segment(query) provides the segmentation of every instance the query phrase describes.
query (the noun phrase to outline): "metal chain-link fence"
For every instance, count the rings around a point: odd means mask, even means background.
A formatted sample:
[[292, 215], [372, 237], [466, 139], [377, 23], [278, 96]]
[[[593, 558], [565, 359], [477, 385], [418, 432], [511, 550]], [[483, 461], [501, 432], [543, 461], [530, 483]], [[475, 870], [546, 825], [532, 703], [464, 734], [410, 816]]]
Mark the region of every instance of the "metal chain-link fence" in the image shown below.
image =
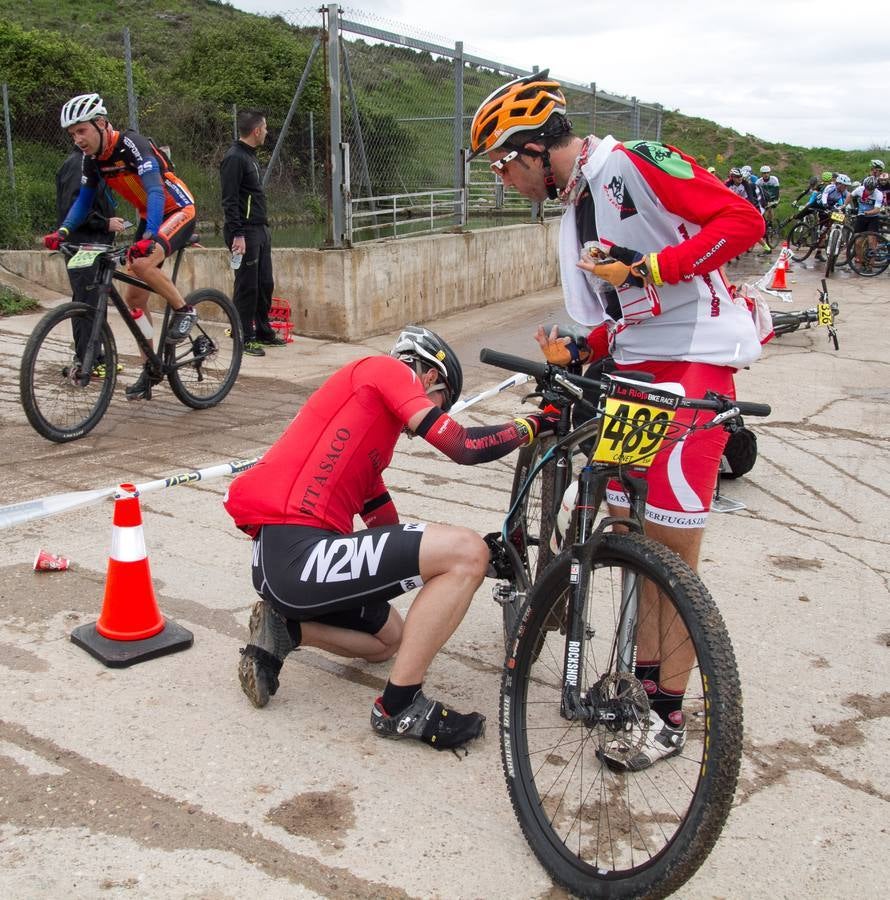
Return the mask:
[[[258, 149], [277, 246], [341, 246], [355, 241], [465, 225], [478, 226], [525, 220], [540, 213], [514, 191], [506, 191], [483, 159], [464, 169], [462, 149], [468, 146], [470, 120], [481, 101], [505, 80], [529, 72], [464, 52], [461, 42], [448, 47], [440, 39], [363, 12], [331, 5], [287, 12], [269, 18], [245, 17], [232, 11], [227, 24], [198, 23], [177, 46], [168, 78], [152, 77], [152, 42], [136, 28], [107, 32], [94, 45], [62, 36], [48, 51], [35, 37], [0, 23], [0, 59], [60, 53], [76, 73], [38, 87], [15, 66], [0, 67], [5, 99], [0, 153], [0, 247], [34, 247], [35, 238], [56, 226], [55, 172], [72, 148], [58, 121], [59, 107], [74, 93], [100, 91], [116, 128], [134, 127], [169, 149], [177, 172], [195, 195], [200, 235], [205, 243], [221, 242], [219, 163], [234, 136], [237, 106], [252, 105], [265, 112], [270, 130], [266, 146]], [[661, 108], [563, 81], [576, 133], [611, 133], [620, 139], [660, 136]], [[244, 49], [250, 47], [250, 68], [245, 76]], [[124, 207], [119, 214], [134, 218]]]

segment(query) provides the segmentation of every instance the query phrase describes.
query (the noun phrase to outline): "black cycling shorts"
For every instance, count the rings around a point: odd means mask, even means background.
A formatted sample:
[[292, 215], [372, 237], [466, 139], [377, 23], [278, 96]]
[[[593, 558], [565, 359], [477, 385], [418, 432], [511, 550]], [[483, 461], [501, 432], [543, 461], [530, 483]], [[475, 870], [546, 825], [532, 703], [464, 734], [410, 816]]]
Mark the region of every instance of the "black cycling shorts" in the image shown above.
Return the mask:
[[346, 534], [298, 525], [263, 525], [254, 542], [252, 564], [253, 585], [258, 594], [286, 618], [298, 621], [315, 621], [334, 626], [375, 634], [384, 626], [389, 615], [389, 600], [424, 584], [419, 572], [419, 551], [425, 525], [416, 523], [403, 523]]
[[854, 225], [854, 233], [858, 234], [868, 232], [874, 232], [876, 233], [880, 231], [881, 219], [876, 216], [871, 216], [857, 215]]
[[[166, 248], [162, 242], [161, 246], [165, 249], [165, 259], [188, 243], [194, 231], [196, 210], [194, 204], [175, 211], [165, 218], [158, 228], [158, 233], [166, 242]], [[144, 234], [147, 224], [145, 219], [141, 219], [137, 228], [134, 240], [140, 240]]]

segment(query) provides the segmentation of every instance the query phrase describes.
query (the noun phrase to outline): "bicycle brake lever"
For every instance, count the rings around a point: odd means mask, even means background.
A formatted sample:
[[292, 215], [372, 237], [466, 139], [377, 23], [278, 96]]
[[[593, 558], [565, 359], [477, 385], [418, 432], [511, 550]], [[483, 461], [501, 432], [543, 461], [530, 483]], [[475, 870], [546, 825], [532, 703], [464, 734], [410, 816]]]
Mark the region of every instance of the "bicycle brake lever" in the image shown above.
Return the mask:
[[584, 394], [583, 389], [569, 381], [565, 376], [558, 372], [554, 372], [553, 377], [553, 381], [570, 393], [577, 399], [582, 399]]

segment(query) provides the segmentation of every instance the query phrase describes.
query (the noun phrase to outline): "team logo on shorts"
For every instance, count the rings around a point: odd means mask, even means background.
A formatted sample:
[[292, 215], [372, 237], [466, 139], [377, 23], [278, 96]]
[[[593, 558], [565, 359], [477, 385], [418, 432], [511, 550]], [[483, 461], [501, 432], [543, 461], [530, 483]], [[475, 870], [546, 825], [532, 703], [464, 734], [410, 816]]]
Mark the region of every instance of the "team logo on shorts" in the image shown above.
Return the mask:
[[365, 574], [372, 577], [377, 573], [389, 533], [382, 533], [375, 544], [373, 535], [343, 537], [331, 540], [321, 540], [315, 545], [306, 563], [300, 576], [301, 581], [313, 580], [317, 583], [343, 582], [356, 579]]
[[405, 532], [423, 532], [426, 527], [426, 523], [406, 523], [402, 525]]

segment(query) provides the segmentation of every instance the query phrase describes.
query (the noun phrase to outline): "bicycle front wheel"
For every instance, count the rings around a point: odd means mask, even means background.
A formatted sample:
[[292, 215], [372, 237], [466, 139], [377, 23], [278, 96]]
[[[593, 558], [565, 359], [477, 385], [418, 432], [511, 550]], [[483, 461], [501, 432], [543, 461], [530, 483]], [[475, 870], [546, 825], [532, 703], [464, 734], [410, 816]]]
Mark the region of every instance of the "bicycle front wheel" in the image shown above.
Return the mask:
[[173, 394], [184, 404], [194, 409], [209, 408], [221, 402], [231, 390], [239, 373], [243, 349], [240, 322], [232, 301], [224, 293], [210, 289], [198, 289], [187, 296], [186, 302], [195, 308], [198, 318], [188, 338], [180, 344], [168, 346], [166, 350], [166, 363], [169, 368], [168, 377]]
[[29, 423], [44, 438], [61, 444], [84, 436], [94, 428], [108, 408], [115, 386], [117, 371], [117, 351], [113, 335], [107, 321], [102, 322], [98, 343], [92, 355], [93, 361], [89, 373], [83, 370], [80, 357], [85, 355], [96, 311], [84, 304], [73, 302], [62, 305], [45, 316], [32, 333], [25, 347], [20, 370], [20, 399]]
[[[503, 765], [513, 807], [521, 827], [538, 859], [554, 879], [579, 897], [662, 897], [677, 889], [698, 869], [717, 840], [732, 804], [741, 759], [742, 715], [739, 680], [732, 648], [717, 607], [698, 577], [668, 548], [638, 534], [608, 534], [596, 552], [586, 592], [584, 637], [580, 647], [569, 646], [559, 628], [571, 590], [572, 562], [569, 552], [557, 557], [531, 593], [517, 628], [503, 676], [500, 720]], [[676, 649], [661, 659], [662, 672], [673, 653], [683, 654], [682, 671], [689, 671], [683, 708], [686, 718], [686, 739], [679, 752], [637, 772], [615, 768], [606, 754], [622, 734], [636, 734], [641, 746], [647, 739], [648, 695], [635, 674], [616, 663], [628, 598], [639, 594], [630, 584], [662, 600], [648, 612], [642, 603], [635, 634], [652, 625], [651, 616], [660, 615], [661, 634], [673, 636], [662, 643]], [[589, 718], [570, 720], [561, 713], [563, 693], [573, 674], [565, 669], [566, 653], [581, 662], [578, 687]]]
[[799, 262], [807, 259], [812, 252], [817, 242], [818, 236], [818, 228], [805, 221], [797, 224], [790, 231], [788, 237], [788, 243], [792, 259]]

